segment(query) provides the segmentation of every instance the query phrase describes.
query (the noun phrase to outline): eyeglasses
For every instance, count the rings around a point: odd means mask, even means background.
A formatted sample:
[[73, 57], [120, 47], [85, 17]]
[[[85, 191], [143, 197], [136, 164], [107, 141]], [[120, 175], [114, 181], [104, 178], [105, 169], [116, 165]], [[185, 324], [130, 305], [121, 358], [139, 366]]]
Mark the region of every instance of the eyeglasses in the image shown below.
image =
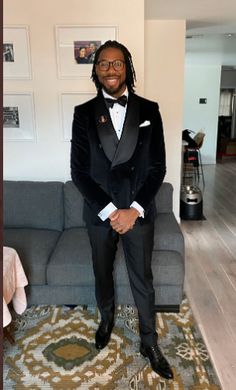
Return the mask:
[[107, 71], [110, 67], [110, 65], [112, 65], [115, 71], [120, 71], [124, 69], [125, 61], [121, 60], [117, 60], [111, 61], [102, 60], [97, 62], [97, 65], [101, 71]]

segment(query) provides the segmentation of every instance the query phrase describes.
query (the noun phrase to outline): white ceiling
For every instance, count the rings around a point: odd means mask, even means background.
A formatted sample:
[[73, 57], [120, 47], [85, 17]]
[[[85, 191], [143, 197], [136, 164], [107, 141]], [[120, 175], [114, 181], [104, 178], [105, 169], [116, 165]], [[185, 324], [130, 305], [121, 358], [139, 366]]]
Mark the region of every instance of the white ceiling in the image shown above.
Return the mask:
[[181, 19], [186, 20], [187, 34], [221, 34], [236, 33], [236, 0], [145, 0], [145, 19], [157, 19], [172, 20]]

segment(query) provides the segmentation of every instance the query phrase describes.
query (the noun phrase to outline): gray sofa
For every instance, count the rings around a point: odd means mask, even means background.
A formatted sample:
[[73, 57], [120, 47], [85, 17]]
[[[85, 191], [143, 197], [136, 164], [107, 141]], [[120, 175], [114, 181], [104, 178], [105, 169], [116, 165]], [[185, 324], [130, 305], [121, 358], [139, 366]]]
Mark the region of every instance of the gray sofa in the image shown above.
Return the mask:
[[[71, 181], [65, 183], [59, 182], [4, 181], [4, 245], [15, 248], [19, 255], [29, 282], [26, 289], [28, 305], [46, 304], [69, 305], [83, 304], [81, 305], [95, 304], [94, 289], [94, 279], [92, 265], [90, 245], [82, 215], [83, 198], [77, 189]], [[156, 297], [156, 309], [162, 311], [178, 311], [183, 295], [184, 269], [184, 242], [182, 233], [172, 211], [172, 199], [173, 187], [168, 183], [163, 183], [156, 199], [158, 214], [155, 229], [155, 240], [152, 264]], [[118, 251], [115, 264], [114, 275], [116, 287], [116, 304], [134, 304], [129, 284], [122, 248], [120, 247]]]

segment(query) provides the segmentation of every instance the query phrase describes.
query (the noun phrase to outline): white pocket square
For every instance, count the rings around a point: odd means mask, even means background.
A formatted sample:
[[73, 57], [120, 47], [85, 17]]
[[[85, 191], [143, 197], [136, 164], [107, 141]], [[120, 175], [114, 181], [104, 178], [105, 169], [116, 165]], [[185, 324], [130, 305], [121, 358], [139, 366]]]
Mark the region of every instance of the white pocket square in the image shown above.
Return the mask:
[[146, 127], [146, 126], [150, 125], [150, 121], [146, 120], [144, 122], [139, 125], [139, 127]]

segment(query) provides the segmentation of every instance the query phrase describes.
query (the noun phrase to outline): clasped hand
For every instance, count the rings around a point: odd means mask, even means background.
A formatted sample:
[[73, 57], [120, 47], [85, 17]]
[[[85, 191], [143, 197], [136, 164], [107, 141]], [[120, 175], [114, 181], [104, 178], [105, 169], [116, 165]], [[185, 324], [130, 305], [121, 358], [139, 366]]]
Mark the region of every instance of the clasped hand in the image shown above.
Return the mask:
[[132, 230], [137, 218], [138, 218], [139, 214], [139, 212], [134, 208], [132, 207], [128, 209], [118, 209], [111, 213], [109, 217], [110, 221], [110, 224], [115, 231], [120, 234], [123, 234], [130, 230]]

